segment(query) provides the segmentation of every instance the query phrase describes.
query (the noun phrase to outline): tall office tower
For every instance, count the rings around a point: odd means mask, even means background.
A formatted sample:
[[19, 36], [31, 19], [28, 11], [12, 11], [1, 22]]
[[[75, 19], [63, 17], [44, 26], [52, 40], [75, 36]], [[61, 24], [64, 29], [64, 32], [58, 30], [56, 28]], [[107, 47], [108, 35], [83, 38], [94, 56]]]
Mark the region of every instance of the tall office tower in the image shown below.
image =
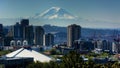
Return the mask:
[[22, 19], [20, 22], [21, 26], [20, 30], [21, 30], [20, 36], [21, 35], [24, 40], [25, 38], [25, 27], [28, 26], [29, 26], [29, 19]]
[[40, 26], [36, 26], [35, 29], [35, 36], [34, 34], [35, 38], [35, 43], [36, 45], [43, 46], [43, 41], [44, 29]]
[[50, 33], [46, 34], [44, 36], [44, 45], [47, 46], [53, 46], [54, 44], [54, 35]]
[[0, 24], [0, 37], [3, 37], [3, 26], [4, 25]]
[[20, 29], [21, 27], [19, 23], [20, 22], [16, 22], [16, 23], [13, 27], [13, 37], [15, 40], [19, 40], [21, 38], [21, 34], [20, 36], [21, 33]]
[[29, 24], [29, 19], [22, 19], [21, 21], [21, 25], [24, 26], [28, 26]]
[[79, 40], [81, 36], [81, 27], [79, 25], [73, 24], [71, 25], [69, 25], [67, 29], [67, 46], [70, 47], [74, 47], [74, 44], [73, 44], [75, 40]]
[[33, 45], [34, 34], [33, 30], [33, 26], [26, 26], [25, 29], [25, 40], [29, 41], [28, 42], [28, 45]]
[[2, 45], [3, 47], [4, 43], [3, 40], [4, 42], [3, 35], [4, 35], [3, 32], [3, 26], [4, 25], [0, 24], [0, 50]]

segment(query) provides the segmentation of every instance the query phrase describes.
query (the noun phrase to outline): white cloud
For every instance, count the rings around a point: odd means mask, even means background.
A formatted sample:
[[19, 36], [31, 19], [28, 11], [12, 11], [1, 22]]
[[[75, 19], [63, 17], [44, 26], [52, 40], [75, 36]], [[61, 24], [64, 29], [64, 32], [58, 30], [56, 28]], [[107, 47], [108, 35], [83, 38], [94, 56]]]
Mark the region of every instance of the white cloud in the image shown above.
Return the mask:
[[72, 16], [67, 14], [64, 14], [64, 18], [69, 19], [74, 19], [76, 18]]
[[58, 18], [58, 15], [57, 14], [49, 17], [47, 18], [49, 19], [54, 19]]

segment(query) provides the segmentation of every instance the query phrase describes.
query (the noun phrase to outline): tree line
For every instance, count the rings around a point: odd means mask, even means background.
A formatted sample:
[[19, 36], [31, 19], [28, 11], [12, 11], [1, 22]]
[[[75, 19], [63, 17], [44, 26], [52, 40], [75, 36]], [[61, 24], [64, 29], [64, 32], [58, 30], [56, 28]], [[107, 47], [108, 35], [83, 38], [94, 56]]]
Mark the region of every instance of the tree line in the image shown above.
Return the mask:
[[43, 63], [36, 61], [38, 62], [34, 62], [28, 65], [26, 68], [120, 68], [120, 63], [117, 62], [113, 63], [109, 62], [104, 64], [98, 64], [94, 62], [94, 61], [90, 59], [86, 62], [85, 62], [81, 56], [79, 56], [81, 55], [74, 51], [70, 52], [69, 54], [65, 55], [60, 59], [62, 59], [60, 63], [59, 62], [51, 61], [48, 63]]

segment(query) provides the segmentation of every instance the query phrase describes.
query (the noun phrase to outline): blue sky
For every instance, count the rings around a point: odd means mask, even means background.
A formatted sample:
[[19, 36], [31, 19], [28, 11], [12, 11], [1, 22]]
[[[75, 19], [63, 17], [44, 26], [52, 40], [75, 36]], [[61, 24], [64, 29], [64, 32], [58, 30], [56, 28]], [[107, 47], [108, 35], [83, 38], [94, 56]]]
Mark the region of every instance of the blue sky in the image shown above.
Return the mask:
[[[60, 7], [65, 9], [74, 15], [82, 19], [87, 20], [87, 22], [94, 22], [94, 23], [89, 24], [88, 28], [89, 27], [97, 26], [100, 28], [104, 28], [106, 26], [101, 26], [99, 27], [99, 23], [98, 25], [95, 23], [101, 22], [108, 23], [105, 25], [109, 28], [120, 28], [119, 25], [120, 27], [120, 0], [0, 0], [0, 19], [7, 18], [18, 18], [22, 17], [33, 16], [37, 13], [41, 13], [50, 8], [54, 6]], [[86, 24], [80, 23], [85, 27], [87, 27], [87, 23]], [[1, 21], [0, 22], [4, 24], [7, 22]], [[103, 23], [101, 24], [103, 25]]]

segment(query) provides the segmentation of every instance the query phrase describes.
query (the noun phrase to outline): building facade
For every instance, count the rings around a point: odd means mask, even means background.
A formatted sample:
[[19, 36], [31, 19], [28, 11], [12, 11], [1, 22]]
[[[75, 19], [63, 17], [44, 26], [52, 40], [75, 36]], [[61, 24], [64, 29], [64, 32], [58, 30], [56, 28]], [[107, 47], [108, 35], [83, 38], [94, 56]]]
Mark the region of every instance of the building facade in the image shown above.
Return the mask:
[[73, 43], [74, 43], [75, 40], [79, 40], [81, 36], [81, 27], [79, 25], [73, 24], [71, 26], [70, 24], [67, 28], [67, 46], [70, 47], [74, 47]]
[[21, 29], [20, 27], [21, 32], [20, 34], [24, 40], [25, 38], [25, 29], [28, 25], [29, 27], [29, 19], [23, 19], [20, 21]]
[[43, 46], [43, 41], [44, 29], [40, 26], [36, 26], [35, 29], [34, 40], [35, 38], [35, 45], [38, 45]]
[[4, 45], [4, 37], [3, 26], [4, 25], [0, 24], [0, 50]]
[[50, 33], [46, 34], [44, 36], [44, 45], [47, 46], [53, 46], [54, 44], [54, 35]]
[[116, 41], [112, 42], [112, 49], [113, 53], [120, 53], [120, 41]]
[[21, 31], [20, 28], [21, 30], [21, 26], [18, 21], [13, 27], [13, 36], [15, 40], [17, 40], [21, 38]]
[[33, 27], [33, 26], [26, 26], [25, 29], [25, 39], [23, 39], [28, 41], [28, 45], [33, 45], [34, 36]]

